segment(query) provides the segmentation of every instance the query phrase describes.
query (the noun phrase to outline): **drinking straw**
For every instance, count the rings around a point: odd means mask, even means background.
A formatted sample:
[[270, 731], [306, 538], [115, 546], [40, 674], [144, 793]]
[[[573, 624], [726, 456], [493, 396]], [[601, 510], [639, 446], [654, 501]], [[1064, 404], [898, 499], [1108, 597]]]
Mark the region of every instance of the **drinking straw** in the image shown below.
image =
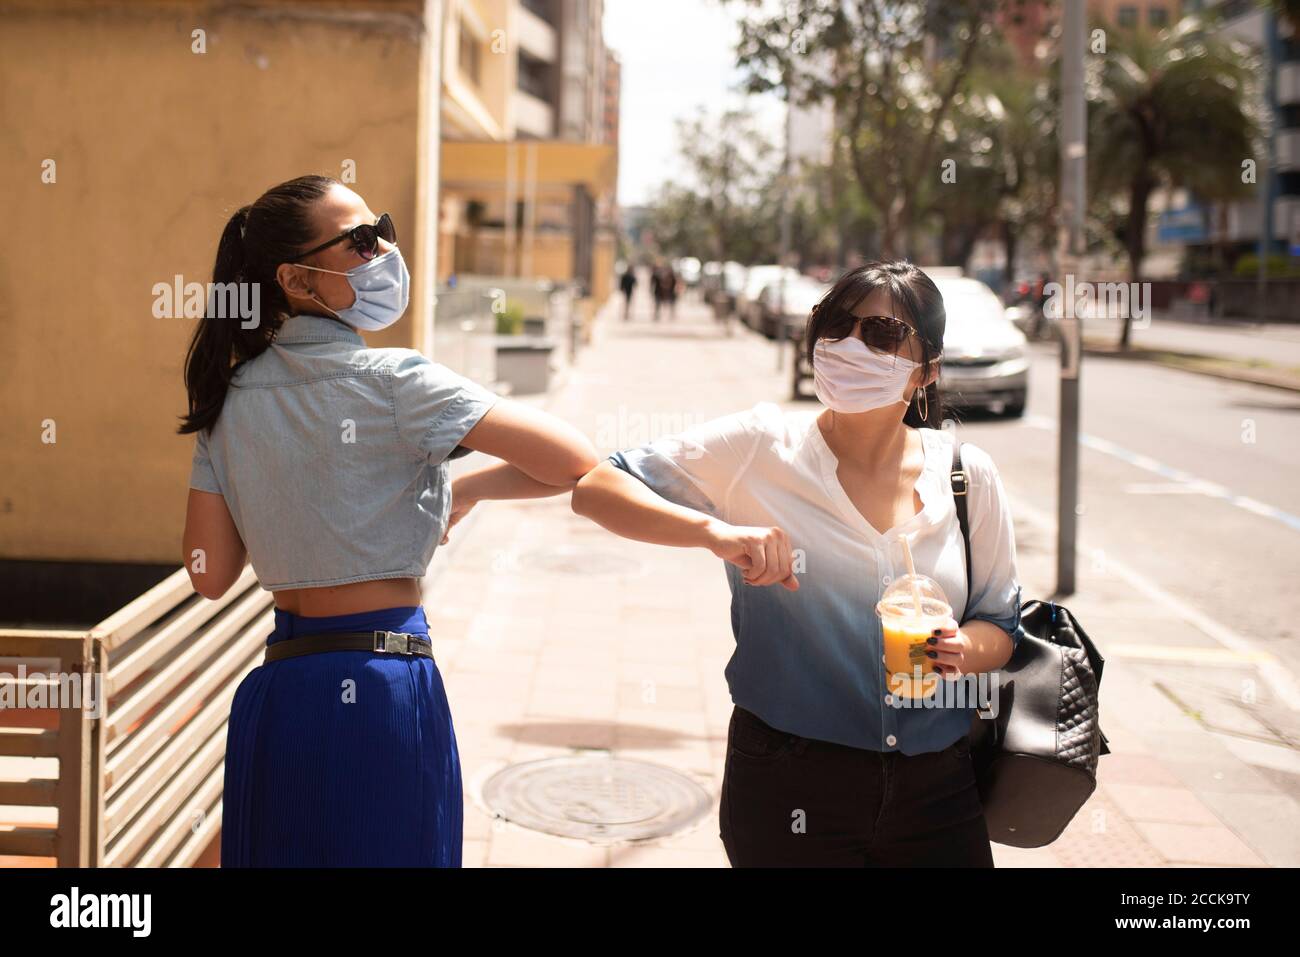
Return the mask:
[[923, 614], [921, 599], [917, 579], [917, 575], [907, 536], [903, 535], [901, 540], [909, 575], [909, 581], [916, 611], [918, 617]]

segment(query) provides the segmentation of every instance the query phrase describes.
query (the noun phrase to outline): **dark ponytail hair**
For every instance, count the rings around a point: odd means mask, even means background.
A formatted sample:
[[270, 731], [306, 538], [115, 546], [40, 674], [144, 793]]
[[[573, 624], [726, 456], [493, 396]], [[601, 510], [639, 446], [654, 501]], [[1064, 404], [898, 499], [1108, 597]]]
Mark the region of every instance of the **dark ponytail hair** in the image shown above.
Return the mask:
[[[917, 330], [921, 344], [923, 364], [927, 366], [933, 360], [942, 356], [946, 314], [942, 296], [933, 281], [922, 270], [906, 260], [870, 262], [844, 273], [812, 311], [803, 335], [808, 363], [813, 365], [815, 343], [828, 335], [827, 327], [832, 323], [837, 312], [849, 312], [877, 289], [883, 289], [890, 295], [896, 310], [901, 309]], [[915, 427], [941, 428], [944, 412], [937, 378], [924, 389], [928, 416], [922, 418], [915, 394], [904, 415], [904, 424]]]
[[178, 430], [182, 434], [211, 429], [219, 417], [233, 373], [239, 364], [265, 351], [291, 309], [275, 273], [279, 265], [297, 255], [315, 236], [310, 209], [338, 181], [328, 176], [308, 175], [272, 187], [252, 204], [238, 209], [226, 224], [218, 244], [212, 275], [213, 284], [256, 284], [259, 309], [256, 325], [246, 329], [238, 316], [224, 316], [216, 306], [219, 296], [208, 296], [206, 314], [199, 322], [186, 355], [184, 376], [188, 395], [188, 412]]

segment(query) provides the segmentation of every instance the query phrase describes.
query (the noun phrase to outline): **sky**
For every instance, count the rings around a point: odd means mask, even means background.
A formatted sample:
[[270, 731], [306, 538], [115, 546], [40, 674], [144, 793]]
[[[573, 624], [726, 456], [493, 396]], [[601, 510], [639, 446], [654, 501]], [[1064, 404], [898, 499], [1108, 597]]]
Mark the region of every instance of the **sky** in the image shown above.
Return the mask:
[[691, 118], [702, 105], [712, 114], [733, 106], [753, 111], [761, 127], [777, 137], [782, 129], [783, 110], [778, 96], [749, 96], [737, 91], [743, 74], [735, 68], [736, 19], [741, 9], [737, 4], [724, 5], [718, 0], [606, 0], [604, 11], [604, 42], [618, 55], [622, 65], [621, 88], [618, 201], [622, 206], [645, 203], [665, 179], [682, 179], [685, 171], [677, 156], [675, 118]]

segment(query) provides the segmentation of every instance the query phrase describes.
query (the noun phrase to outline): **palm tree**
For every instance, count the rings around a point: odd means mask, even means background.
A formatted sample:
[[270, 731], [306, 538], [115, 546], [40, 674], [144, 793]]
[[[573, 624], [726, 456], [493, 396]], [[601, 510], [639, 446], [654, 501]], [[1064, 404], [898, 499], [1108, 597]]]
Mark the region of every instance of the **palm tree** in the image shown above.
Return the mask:
[[[1090, 193], [1100, 199], [1119, 199], [1126, 210], [1117, 231], [1126, 248], [1130, 283], [1140, 281], [1151, 195], [1162, 186], [1188, 189], [1206, 200], [1224, 200], [1250, 192], [1242, 177], [1242, 161], [1257, 156], [1259, 99], [1254, 88], [1258, 62], [1248, 47], [1215, 32], [1197, 17], [1187, 17], [1163, 31], [1110, 31], [1108, 51], [1091, 59], [1088, 80]], [[1125, 316], [1119, 345], [1125, 349], [1129, 344], [1131, 318]]]

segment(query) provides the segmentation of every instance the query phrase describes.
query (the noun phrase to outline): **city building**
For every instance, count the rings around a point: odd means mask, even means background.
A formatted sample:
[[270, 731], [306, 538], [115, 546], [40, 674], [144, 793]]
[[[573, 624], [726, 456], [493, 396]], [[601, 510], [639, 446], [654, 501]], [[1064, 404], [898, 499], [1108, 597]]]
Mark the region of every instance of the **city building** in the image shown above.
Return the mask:
[[465, 275], [531, 278], [577, 283], [598, 302], [611, 290], [614, 247], [613, 202], [617, 173], [617, 75], [602, 37], [603, 0], [449, 0], [443, 102], [444, 135], [440, 160], [441, 195], [439, 281], [450, 284]]
[[1159, 219], [1158, 230], [1160, 242], [1177, 245], [1208, 260], [1222, 259], [1225, 267], [1242, 255], [1256, 253], [1266, 246], [1270, 255], [1300, 256], [1300, 41], [1295, 26], [1278, 17], [1268, 5], [1236, 0], [1188, 4], [1191, 8], [1218, 17], [1219, 29], [1259, 50], [1265, 59], [1262, 112], [1267, 140], [1265, 151], [1253, 159], [1260, 197], [1228, 203], [1208, 203], [1182, 190]]

